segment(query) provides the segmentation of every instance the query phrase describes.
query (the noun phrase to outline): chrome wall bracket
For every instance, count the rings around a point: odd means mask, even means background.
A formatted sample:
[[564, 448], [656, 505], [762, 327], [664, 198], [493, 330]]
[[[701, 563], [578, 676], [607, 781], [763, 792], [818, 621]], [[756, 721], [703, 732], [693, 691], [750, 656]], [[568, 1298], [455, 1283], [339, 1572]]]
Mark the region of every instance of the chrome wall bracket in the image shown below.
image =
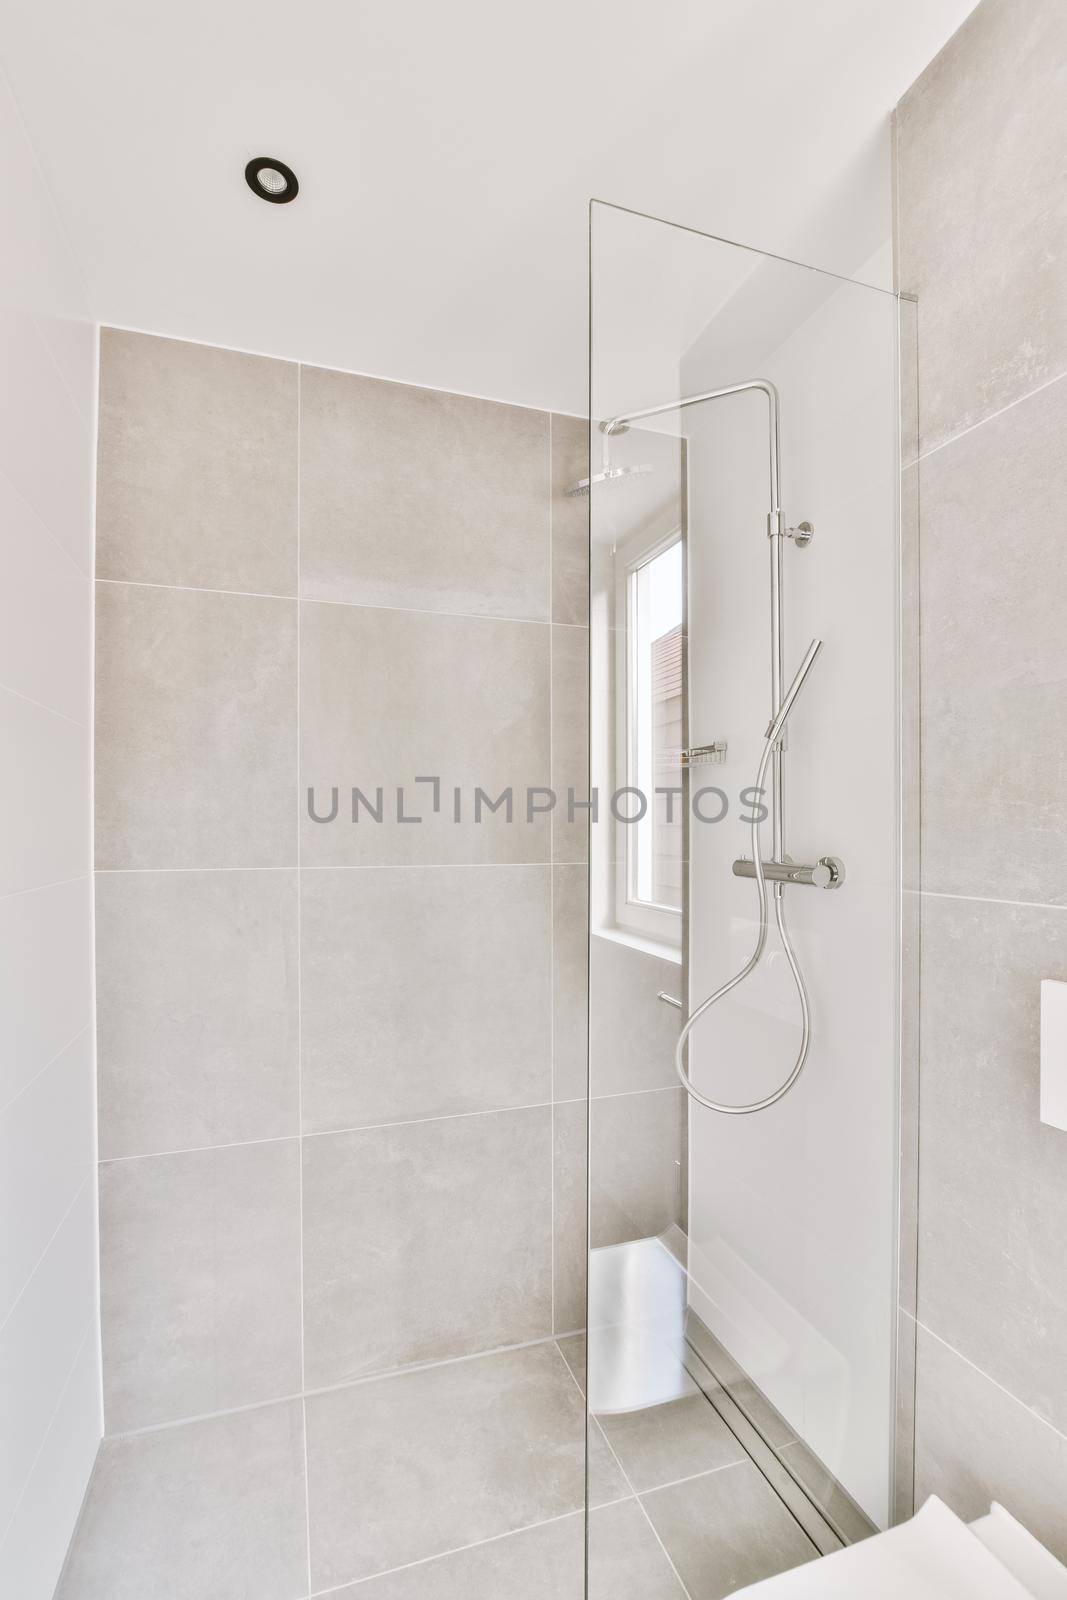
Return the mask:
[[805, 548], [810, 545], [814, 537], [814, 527], [810, 521], [804, 520], [794, 527], [789, 527], [785, 529], [786, 536], [792, 539], [797, 548]]
[[[831, 856], [823, 856], [813, 864], [797, 864], [790, 861], [778, 862], [768, 861], [763, 864], [764, 879], [769, 883], [791, 883], [828, 889], [840, 888], [845, 878], [845, 869], [841, 859]], [[751, 858], [743, 856], [734, 861], [732, 869], [734, 877], [753, 879], [756, 875], [755, 864]]]
[[687, 767], [702, 764], [723, 764], [726, 759], [728, 746], [726, 741], [716, 741], [707, 745], [687, 748], [680, 751], [680, 766]]

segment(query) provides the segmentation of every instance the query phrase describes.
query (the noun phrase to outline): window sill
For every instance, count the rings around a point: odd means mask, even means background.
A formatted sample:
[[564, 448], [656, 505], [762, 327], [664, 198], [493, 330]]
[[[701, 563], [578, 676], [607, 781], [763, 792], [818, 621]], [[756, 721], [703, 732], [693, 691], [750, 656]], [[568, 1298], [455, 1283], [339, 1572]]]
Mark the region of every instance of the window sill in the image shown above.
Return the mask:
[[593, 930], [593, 936], [610, 940], [674, 964], [680, 967], [682, 963], [682, 952], [678, 947], [663, 941], [616, 926], [603, 926]]

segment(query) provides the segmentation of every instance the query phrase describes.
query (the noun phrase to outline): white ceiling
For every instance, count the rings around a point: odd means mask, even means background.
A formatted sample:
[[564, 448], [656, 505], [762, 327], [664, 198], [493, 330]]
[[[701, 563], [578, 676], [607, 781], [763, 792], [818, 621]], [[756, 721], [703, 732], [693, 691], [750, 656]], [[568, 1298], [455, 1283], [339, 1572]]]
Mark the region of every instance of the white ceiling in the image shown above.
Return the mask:
[[[848, 273], [858, 270], [889, 233], [888, 114], [894, 103], [972, 8], [974, 0], [578, 0], [311, 0], [300, 8], [271, 0], [186, 0], [164, 7], [145, 0], [1, 0], [0, 54], [87, 277], [99, 320], [519, 402], [581, 411], [586, 407], [587, 201], [594, 195]], [[265, 206], [244, 187], [243, 166], [255, 154], [277, 155], [295, 167], [303, 187], [292, 207]]]

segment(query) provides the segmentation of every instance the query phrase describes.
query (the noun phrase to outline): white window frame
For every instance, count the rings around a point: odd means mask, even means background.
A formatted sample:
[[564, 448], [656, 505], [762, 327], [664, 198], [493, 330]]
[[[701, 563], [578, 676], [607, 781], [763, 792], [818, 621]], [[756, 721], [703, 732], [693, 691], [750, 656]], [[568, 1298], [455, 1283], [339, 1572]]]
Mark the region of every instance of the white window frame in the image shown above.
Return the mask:
[[[641, 787], [636, 781], [637, 667], [636, 586], [634, 580], [639, 569], [684, 540], [684, 530], [680, 524], [652, 539], [645, 532], [615, 547], [615, 611], [616, 759], [615, 788]], [[614, 843], [614, 922], [620, 930], [681, 950], [683, 931], [683, 912], [678, 908], [637, 899], [633, 892], [637, 830], [613, 817]]]

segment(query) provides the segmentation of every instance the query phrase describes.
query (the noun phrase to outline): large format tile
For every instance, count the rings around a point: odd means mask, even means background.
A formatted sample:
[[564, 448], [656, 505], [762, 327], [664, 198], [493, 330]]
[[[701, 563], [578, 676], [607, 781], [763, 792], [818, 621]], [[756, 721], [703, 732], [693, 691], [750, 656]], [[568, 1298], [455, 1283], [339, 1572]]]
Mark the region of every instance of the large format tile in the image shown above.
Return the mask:
[[56, 1600], [226, 1600], [243, 1595], [255, 1600], [298, 1600], [307, 1593], [303, 1429], [300, 1403], [270, 1406], [121, 1439], [104, 1441]]
[[1063, 1220], [1067, 1213], [1067, 1134], [1039, 1122], [1040, 978], [1067, 978], [1067, 911], [924, 896], [922, 911], [922, 985], [923, 1001], [918, 1318], [1030, 1406], [1067, 1433], [1067, 1264]]
[[585, 1600], [583, 1514], [574, 1512], [545, 1523], [491, 1539], [467, 1549], [453, 1551], [334, 1592], [330, 1600], [499, 1600], [506, 1595], [509, 1600]]
[[307, 597], [364, 604], [547, 620], [549, 569], [548, 472], [548, 415], [542, 412], [329, 370], [303, 367], [301, 375], [301, 593]]
[[295, 865], [296, 602], [100, 583], [97, 589], [96, 728], [96, 843], [98, 868], [257, 867]]
[[639, 1493], [744, 1460], [746, 1455], [703, 1393], [696, 1391], [679, 1399], [629, 1412], [600, 1414], [600, 1424], [631, 1485]]
[[638, 1500], [628, 1500], [593, 1512], [590, 1518], [588, 1547], [589, 1573], [586, 1600], [686, 1600], [685, 1591]]
[[8, 379], [0, 388], [0, 470], [85, 574], [92, 568], [92, 426], [73, 398], [34, 317], [0, 295], [0, 368]]
[[584, 625], [588, 624], [589, 530], [589, 496], [569, 496], [566, 491], [589, 476], [589, 425], [587, 419], [553, 413], [551, 417], [552, 471], [551, 478], [552, 621], [559, 624]]
[[552, 665], [552, 721], [551, 784], [557, 800], [552, 815], [552, 854], [554, 862], [584, 864], [588, 858], [590, 813], [588, 807], [590, 792], [588, 741], [589, 710], [589, 629], [583, 627], [555, 626], [551, 629]]
[[0, 771], [14, 776], [0, 787], [0, 896], [58, 883], [84, 874], [89, 870], [90, 830], [89, 786], [90, 774], [90, 737], [88, 728], [0, 688]]
[[0, 898], [0, 1107], [5, 1105], [92, 1020], [91, 879], [87, 876], [43, 887], [30, 893]]
[[817, 1551], [754, 1464], [746, 1461], [645, 1495], [642, 1501], [692, 1600], [720, 1600], [737, 1589], [816, 1558]]
[[5, 576], [0, 592], [0, 684], [80, 723], [88, 723], [91, 685], [91, 581], [0, 473], [0, 568]]
[[921, 447], [927, 451], [1067, 369], [1067, 299], [1061, 287], [1067, 216], [1061, 202], [1062, 151], [1067, 140], [1067, 102], [1056, 66], [1067, 53], [1067, 9], [1047, 0], [988, 0], [977, 8], [905, 96], [898, 109], [897, 189], [899, 272], [902, 287], [919, 297]]
[[4, 1322], [81, 1188], [91, 1184], [93, 1165], [93, 1054], [91, 1030], [85, 1029], [0, 1113], [0, 1327]]
[[100, 1170], [101, 1282], [105, 1404], [108, 1431], [113, 1433], [281, 1397], [300, 1390], [299, 1141], [285, 1141], [104, 1163]]
[[581, 1396], [554, 1345], [538, 1345], [405, 1373], [310, 1397], [307, 1403], [312, 1567], [313, 1589], [344, 1583], [580, 1509], [584, 1492], [584, 1428]]
[[295, 872], [230, 872], [100, 873], [96, 885], [100, 1153], [103, 1158], [270, 1138], [300, 1132], [297, 994], [297, 888]]
[[922, 532], [923, 737], [922, 870], [926, 890], [1067, 905], [1067, 647], [1064, 642], [1062, 543], [1054, 535], [1067, 496], [1067, 377], [921, 462]]
[[551, 1330], [550, 1108], [545, 1107], [417, 1122], [310, 1138], [304, 1141], [304, 1260], [306, 1375], [311, 1388], [408, 1363], [439, 1359], [546, 1336]]
[[[526, 788], [549, 783], [549, 630], [543, 625], [304, 602], [301, 608], [301, 730], [302, 858], [304, 866], [548, 861], [548, 817], [538, 812], [528, 821]], [[512, 820], [482, 803], [480, 821], [475, 814], [475, 787], [495, 802], [509, 786], [513, 792]], [[358, 787], [373, 804], [382, 789], [383, 820], [375, 822], [361, 803], [358, 822], [352, 820], [351, 788]], [[313, 787], [317, 816], [329, 816], [331, 788], [339, 791], [339, 812], [333, 823], [312, 821], [305, 802]], [[437, 812], [431, 783], [415, 783], [418, 777], [440, 779]], [[455, 822], [454, 789], [461, 789], [461, 821]], [[397, 788], [404, 789], [404, 821], [399, 820]]]
[[296, 593], [298, 367], [294, 364], [205, 345], [105, 328], [101, 331], [97, 538], [97, 574], [103, 578], [290, 595]]
[[681, 983], [681, 966], [608, 936], [593, 935], [589, 951], [589, 991], [592, 1021], [589, 1032], [590, 1090], [594, 1097], [669, 1087], [677, 1083], [674, 1056], [682, 1012], [658, 999], [660, 991], [679, 996]]
[[583, 1514], [575, 1513], [424, 1562], [339, 1590], [331, 1600], [499, 1600], [505, 1596], [510, 1600], [685, 1600], [684, 1592], [637, 1500], [632, 1498], [594, 1510], [590, 1520], [588, 1597], [584, 1585]]
[[940, 1496], [961, 1517], [969, 1521], [986, 1514], [994, 1498], [1019, 1520], [1062, 1561], [1067, 1561], [1067, 1527], [1062, 1510], [1067, 1502], [1067, 1438], [1043, 1422], [1029, 1408], [920, 1326], [917, 1349], [915, 1503], [920, 1506], [932, 1492]]
[[592, 1246], [599, 1247], [659, 1234], [681, 1218], [683, 1201], [683, 1145], [685, 1126], [684, 1092], [679, 1088], [593, 1100], [592, 1111], [590, 1186], [591, 1190]]
[[584, 1098], [588, 1091], [588, 999], [589, 977], [588, 910], [588, 869], [584, 864], [553, 867], [553, 1098], [558, 1101]]
[[0, 1481], [0, 1528], [7, 1529], [52, 1423], [53, 1413], [84, 1341], [92, 1335], [95, 1344], [96, 1302], [96, 1225], [94, 1185], [83, 1181], [76, 1197], [54, 1234], [12, 1311], [0, 1327]]
[[301, 909], [303, 1110], [305, 1130], [320, 1131], [546, 1102], [550, 1095], [549, 867], [486, 866], [312, 871], [303, 874]]

